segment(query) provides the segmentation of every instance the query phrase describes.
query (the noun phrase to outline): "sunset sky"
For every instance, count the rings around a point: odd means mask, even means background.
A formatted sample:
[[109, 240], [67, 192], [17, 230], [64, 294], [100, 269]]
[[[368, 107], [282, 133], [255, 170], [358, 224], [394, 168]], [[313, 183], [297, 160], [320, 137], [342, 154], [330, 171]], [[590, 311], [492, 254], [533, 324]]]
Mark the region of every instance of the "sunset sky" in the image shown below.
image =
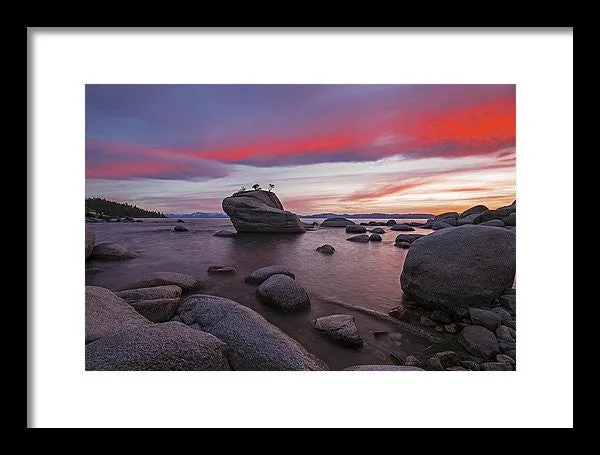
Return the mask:
[[244, 186], [249, 189], [255, 182], [265, 188], [272, 183], [285, 208], [300, 214], [331, 212], [340, 213], [437, 213], [450, 210], [461, 210], [482, 202], [491, 208], [512, 203], [515, 198], [515, 85], [86, 85], [86, 195], [136, 204], [140, 207], [166, 213], [221, 212], [221, 200]]

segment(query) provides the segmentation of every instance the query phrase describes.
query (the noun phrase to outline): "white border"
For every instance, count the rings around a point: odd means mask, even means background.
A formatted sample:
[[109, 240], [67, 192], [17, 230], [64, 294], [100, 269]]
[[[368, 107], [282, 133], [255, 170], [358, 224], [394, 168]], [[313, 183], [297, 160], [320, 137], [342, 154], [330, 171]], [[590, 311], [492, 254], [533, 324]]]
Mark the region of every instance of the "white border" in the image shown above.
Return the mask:
[[[573, 46], [572, 33], [375, 33], [201, 33], [63, 32], [48, 30], [30, 31], [33, 109], [32, 122], [33, 258], [34, 285], [32, 289], [33, 374], [31, 426], [43, 427], [271, 427], [486, 427], [573, 426], [572, 275]], [[519, 347], [517, 373], [407, 373], [403, 374], [369, 373], [84, 373], [83, 368], [83, 235], [81, 212], [84, 194], [84, 83], [516, 83], [518, 108], [517, 165], [519, 218], [518, 237]], [[561, 229], [549, 228], [549, 220], [559, 216]]]

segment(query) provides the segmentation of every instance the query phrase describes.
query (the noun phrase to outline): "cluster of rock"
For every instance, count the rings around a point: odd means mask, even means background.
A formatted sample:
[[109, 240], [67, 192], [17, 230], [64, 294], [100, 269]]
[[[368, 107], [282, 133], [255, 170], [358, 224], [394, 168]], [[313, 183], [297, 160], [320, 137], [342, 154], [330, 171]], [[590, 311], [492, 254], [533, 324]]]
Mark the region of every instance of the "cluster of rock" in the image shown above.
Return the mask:
[[497, 227], [506, 227], [509, 229], [514, 229], [516, 225], [516, 200], [510, 205], [500, 207], [494, 210], [490, 210], [484, 205], [477, 205], [459, 214], [458, 212], [447, 212], [436, 216], [419, 227], [425, 229], [431, 229], [436, 230], [467, 225], [477, 225]]
[[128, 217], [113, 217], [86, 207], [85, 210], [85, 219], [86, 223], [112, 222], [142, 222], [142, 220], [127, 216]]
[[202, 283], [194, 277], [182, 274], [161, 272], [149, 275], [115, 293], [105, 288], [86, 286], [86, 370], [95, 370], [321, 370], [327, 368], [324, 364], [291, 338], [251, 309], [226, 298], [202, 294], [194, 294], [182, 299], [181, 293], [201, 289]]
[[[465, 352], [461, 354], [454, 351], [437, 352], [433, 357], [425, 354], [415, 354], [407, 356], [400, 360], [402, 364], [432, 370], [450, 370], [459, 371], [463, 370], [508, 371], [516, 369], [516, 330], [515, 297], [514, 290], [508, 290], [494, 301], [494, 306], [489, 310], [478, 308], [469, 308], [467, 318], [458, 318], [452, 314], [437, 310], [433, 311], [421, 316], [420, 323], [425, 327], [434, 327], [439, 333], [444, 331], [456, 336], [456, 340]], [[407, 317], [405, 311], [393, 311], [389, 314], [405, 319]]]
[[[417, 311], [412, 312], [403, 307], [393, 310], [390, 315], [412, 323], [417, 319], [419, 324], [456, 337], [455, 341], [465, 350], [466, 354], [460, 355], [456, 352], [437, 354], [431, 357], [408, 356], [404, 361], [405, 365], [422, 367], [427, 369], [478, 370], [514, 370], [516, 363], [516, 296], [513, 287], [516, 267], [515, 230], [506, 227], [506, 223], [515, 221], [514, 204], [491, 212], [483, 206], [476, 206], [460, 215], [456, 213], [438, 215], [432, 224], [444, 223], [457, 229], [438, 228], [438, 232], [411, 241], [406, 237], [397, 236], [397, 245], [405, 248], [404, 241], [411, 244], [405, 260], [400, 281], [406, 300], [417, 306]], [[501, 221], [503, 226], [489, 221]], [[460, 222], [466, 218], [470, 222]]]

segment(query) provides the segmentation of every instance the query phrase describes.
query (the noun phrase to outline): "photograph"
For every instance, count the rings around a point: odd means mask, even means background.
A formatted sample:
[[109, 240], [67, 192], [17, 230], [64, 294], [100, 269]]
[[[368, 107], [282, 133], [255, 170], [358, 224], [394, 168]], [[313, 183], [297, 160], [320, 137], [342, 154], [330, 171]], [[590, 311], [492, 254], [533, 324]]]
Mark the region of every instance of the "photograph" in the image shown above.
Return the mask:
[[395, 371], [401, 376], [418, 375], [425, 371], [517, 375], [516, 303], [517, 183], [516, 84], [459, 83], [443, 84], [133, 84], [85, 83], [85, 214], [81, 196], [79, 233], [85, 229], [85, 294], [78, 305], [85, 303], [85, 356], [77, 363], [87, 376], [99, 371], [342, 371], [349, 375]]

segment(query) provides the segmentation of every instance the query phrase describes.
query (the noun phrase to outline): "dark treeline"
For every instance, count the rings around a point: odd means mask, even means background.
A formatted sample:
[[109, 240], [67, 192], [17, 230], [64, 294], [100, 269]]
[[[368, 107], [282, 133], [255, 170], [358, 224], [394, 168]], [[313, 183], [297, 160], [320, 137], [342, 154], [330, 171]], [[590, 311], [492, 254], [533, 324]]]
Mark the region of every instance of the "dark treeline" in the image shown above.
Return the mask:
[[150, 211], [139, 208], [137, 206], [124, 203], [120, 203], [103, 199], [104, 198], [86, 198], [85, 202], [86, 210], [90, 209], [103, 214], [113, 217], [123, 217], [146, 218], [166, 218], [163, 213], [156, 211]]

